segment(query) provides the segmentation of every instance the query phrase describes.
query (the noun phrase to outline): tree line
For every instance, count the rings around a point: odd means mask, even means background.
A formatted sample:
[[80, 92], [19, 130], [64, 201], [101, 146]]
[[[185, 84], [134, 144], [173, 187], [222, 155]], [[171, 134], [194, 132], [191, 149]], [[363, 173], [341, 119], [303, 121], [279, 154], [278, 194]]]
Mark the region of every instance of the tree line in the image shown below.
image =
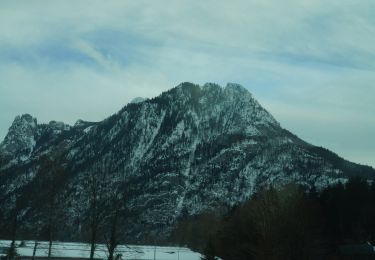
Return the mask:
[[223, 216], [213, 211], [206, 212], [181, 221], [172, 236], [179, 244], [186, 245], [203, 253], [205, 260], [212, 260], [217, 256], [227, 260], [255, 259], [262, 260], [289, 260], [338, 259], [338, 246], [369, 243], [375, 243], [375, 185], [359, 178], [352, 178], [345, 184], [340, 183], [326, 188], [318, 192], [314, 187], [307, 190], [301, 186], [290, 184], [278, 189], [269, 187], [259, 192], [243, 204], [233, 207]]

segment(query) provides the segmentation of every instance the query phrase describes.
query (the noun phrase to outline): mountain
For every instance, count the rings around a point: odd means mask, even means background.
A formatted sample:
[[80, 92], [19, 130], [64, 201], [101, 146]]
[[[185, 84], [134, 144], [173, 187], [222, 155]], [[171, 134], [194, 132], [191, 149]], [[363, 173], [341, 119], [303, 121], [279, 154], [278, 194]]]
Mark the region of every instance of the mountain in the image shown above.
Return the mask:
[[[19, 231], [29, 235], [40, 223], [40, 216], [47, 214], [51, 183], [45, 180], [51, 170], [58, 168], [60, 173], [56, 188], [56, 197], [63, 212], [65, 225], [55, 233], [61, 239], [81, 239], [84, 235], [84, 228], [89, 220], [90, 205], [89, 200], [90, 189], [88, 183], [96, 178], [107, 183], [107, 187], [120, 184], [126, 192], [123, 198], [127, 205], [126, 224], [121, 227], [129, 240], [137, 242], [157, 233], [159, 237], [168, 235], [178, 220], [186, 216], [198, 214], [207, 209], [221, 210], [243, 202], [263, 186], [270, 185], [279, 186], [293, 181], [308, 187], [315, 185], [318, 189], [337, 182], [343, 182], [353, 175], [373, 180], [375, 173], [373, 168], [352, 163], [325, 149], [309, 144], [281, 127], [274, 117], [261, 106], [245, 88], [237, 84], [229, 84], [225, 87], [210, 83], [201, 86], [189, 83], [184, 83], [151, 99], [137, 99], [127, 105], [115, 114], [100, 122], [87, 122], [79, 119], [73, 127], [55, 120], [47, 124], [38, 124], [36, 119], [27, 114], [16, 117], [0, 147], [0, 230], [10, 230], [7, 226], [15, 212], [19, 212]], [[45, 161], [47, 156], [50, 161], [49, 166]]]

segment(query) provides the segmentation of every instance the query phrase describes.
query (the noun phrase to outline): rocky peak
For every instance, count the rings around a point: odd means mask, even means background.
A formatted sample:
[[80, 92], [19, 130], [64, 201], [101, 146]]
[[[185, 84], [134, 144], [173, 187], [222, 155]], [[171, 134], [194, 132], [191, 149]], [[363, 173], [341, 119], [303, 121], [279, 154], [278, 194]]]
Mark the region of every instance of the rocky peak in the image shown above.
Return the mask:
[[167, 91], [167, 93], [172, 95], [174, 100], [175, 99], [176, 99], [175, 95], [177, 95], [177, 98], [181, 99], [188, 98], [192, 98], [196, 94], [200, 93], [201, 89], [201, 88], [199, 85], [188, 82], [183, 82], [176, 87], [171, 89], [170, 91]]
[[148, 99], [141, 97], [137, 97], [133, 99], [128, 103], [140, 103]]
[[87, 122], [81, 119], [79, 119], [75, 122], [74, 127], [78, 127], [85, 126]]
[[236, 83], [227, 83], [226, 87], [222, 87], [215, 83], [209, 83], [211, 82], [206, 83], [202, 86], [187, 82], [183, 82], [175, 88], [170, 91], [170, 92], [190, 97], [194, 97], [198, 98], [210, 96], [215, 96], [219, 95], [226, 99], [241, 99], [254, 100], [251, 93], [247, 89], [241, 85]]
[[65, 131], [70, 129], [70, 126], [64, 123], [65, 122], [56, 121], [52, 120], [54, 121], [50, 121], [48, 125], [49, 125], [49, 127], [53, 129], [55, 131], [62, 131], [66, 130]]
[[29, 125], [30, 126], [33, 128], [35, 128], [37, 125], [37, 119], [32, 117], [30, 114], [23, 114], [16, 116], [16, 117], [13, 122], [11, 128], [14, 127]]
[[35, 142], [34, 138], [37, 128], [37, 119], [28, 114], [24, 114], [20, 116], [19, 115], [15, 118], [4, 140], [0, 145], [0, 149], [7, 153], [9, 153], [13, 155], [17, 153], [22, 151], [24, 153], [30, 153], [33, 149]]
[[167, 95], [173, 99], [197, 99], [218, 98], [231, 100], [235, 99], [239, 100], [240, 99], [246, 99], [249, 101], [253, 99], [251, 94], [246, 88], [239, 84], [235, 83], [228, 83], [224, 88], [219, 85], [215, 83], [206, 83], [202, 86], [188, 82], [183, 82], [176, 87], [163, 94]]

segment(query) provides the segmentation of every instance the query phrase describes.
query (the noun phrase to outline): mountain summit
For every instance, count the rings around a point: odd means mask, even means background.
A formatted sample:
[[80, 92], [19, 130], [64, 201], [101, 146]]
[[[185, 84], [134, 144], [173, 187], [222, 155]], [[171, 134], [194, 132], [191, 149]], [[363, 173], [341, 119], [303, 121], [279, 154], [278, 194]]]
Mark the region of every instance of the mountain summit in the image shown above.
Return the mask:
[[307, 187], [314, 185], [319, 188], [345, 180], [356, 175], [371, 179], [375, 176], [375, 169], [346, 161], [328, 150], [309, 144], [281, 127], [274, 117], [261, 106], [245, 88], [238, 84], [230, 83], [225, 87], [210, 83], [201, 86], [190, 83], [183, 83], [157, 97], [130, 103], [115, 114], [100, 122], [87, 122], [80, 120], [73, 126], [53, 121], [48, 124], [40, 124], [28, 114], [16, 118], [0, 148], [0, 200], [3, 212], [0, 216], [0, 224], [9, 221], [15, 196], [29, 196], [38, 193], [38, 199], [26, 200], [21, 204], [24, 222], [22, 229], [31, 231], [34, 227], [32, 221], [45, 210], [42, 202], [48, 200], [47, 195], [43, 196], [43, 189], [37, 188], [43, 175], [45, 164], [42, 159], [48, 155], [55, 165], [59, 165], [63, 172], [61, 180], [58, 184], [57, 195], [66, 213], [66, 225], [59, 235], [64, 239], [79, 239], [82, 235], [81, 227], [88, 221], [89, 210], [87, 181], [104, 172], [112, 184], [121, 183], [126, 190], [127, 224], [122, 230], [135, 241], [143, 240], [152, 232], [162, 235], [169, 234], [179, 218], [200, 213], [205, 210], [230, 207], [246, 200], [262, 187], [269, 185], [277, 186], [291, 182], [296, 182]]

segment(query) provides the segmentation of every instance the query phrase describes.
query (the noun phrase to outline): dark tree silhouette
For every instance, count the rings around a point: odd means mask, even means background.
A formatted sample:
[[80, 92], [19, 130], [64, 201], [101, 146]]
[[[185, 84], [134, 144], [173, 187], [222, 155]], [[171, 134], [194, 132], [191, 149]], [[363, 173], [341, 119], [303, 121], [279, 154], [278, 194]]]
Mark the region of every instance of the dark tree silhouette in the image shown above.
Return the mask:
[[125, 208], [124, 193], [120, 190], [121, 185], [113, 185], [112, 191], [109, 191], [109, 195], [108, 199], [109, 203], [107, 210], [107, 214], [105, 220], [105, 226], [104, 237], [106, 244], [108, 252], [108, 260], [114, 260], [115, 252], [117, 247], [123, 239], [123, 234], [120, 234], [119, 229], [120, 225], [123, 225], [125, 218], [125, 213], [126, 215]]
[[47, 198], [46, 209], [45, 207], [46, 212], [44, 220], [43, 220], [45, 224], [44, 231], [48, 240], [48, 254], [47, 258], [50, 259], [52, 254], [52, 247], [55, 234], [58, 229], [58, 221], [61, 221], [62, 209], [58, 201], [58, 191], [61, 186], [64, 175], [64, 169], [60, 165], [56, 163], [56, 159], [52, 157], [47, 156], [42, 159], [41, 176], [42, 174], [44, 178], [44, 183], [47, 187], [46, 194]]
[[203, 256], [202, 256], [201, 260], [216, 260], [216, 257], [215, 248], [213, 244], [212, 238], [211, 237], [208, 241], [206, 246], [203, 252]]
[[105, 206], [104, 201], [106, 190], [105, 190], [107, 183], [106, 176], [104, 172], [97, 167], [96, 170], [89, 173], [88, 179], [89, 211], [89, 216], [90, 238], [90, 260], [94, 259], [95, 248], [96, 250], [96, 244], [99, 236], [100, 228], [103, 223], [105, 216], [106, 211], [105, 210]]

